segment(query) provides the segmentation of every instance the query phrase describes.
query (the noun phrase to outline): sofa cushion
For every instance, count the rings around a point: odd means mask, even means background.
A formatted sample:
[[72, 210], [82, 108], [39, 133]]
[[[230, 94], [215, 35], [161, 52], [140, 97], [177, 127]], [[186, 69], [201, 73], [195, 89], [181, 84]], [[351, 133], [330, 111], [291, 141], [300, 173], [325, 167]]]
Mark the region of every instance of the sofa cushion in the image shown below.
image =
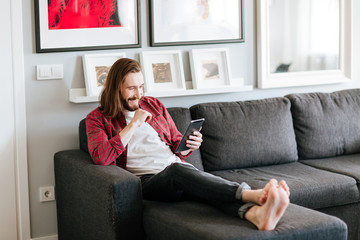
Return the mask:
[[[184, 134], [191, 120], [191, 116], [190, 111], [188, 108], [172, 107], [174, 108], [169, 108], [167, 109], [169, 113], [174, 121], [177, 128], [182, 134]], [[200, 170], [204, 170], [201, 158], [200, 151], [196, 150], [198, 151], [193, 151], [193, 153], [185, 160], [188, 162], [192, 164], [197, 168]]]
[[86, 120], [85, 118], [81, 120], [79, 124], [79, 141], [80, 149], [88, 153], [89, 153], [87, 140], [86, 127]]
[[352, 204], [347, 204], [342, 206], [338, 206], [327, 208], [316, 210], [329, 215], [335, 216], [341, 219], [347, 224], [348, 228], [348, 240], [359, 240], [360, 238], [360, 202]]
[[274, 231], [258, 231], [255, 226], [249, 222], [240, 218], [227, 215], [212, 206], [196, 202], [185, 201], [187, 202], [167, 203], [145, 201], [144, 206], [144, 227], [148, 240], [206, 240], [237, 240], [235, 239], [250, 240], [264, 239], [271, 240], [279, 240], [296, 239], [300, 240], [309, 239], [325, 240], [330, 239], [347, 239], [347, 227], [345, 223], [339, 219], [313, 210], [290, 204], [281, 220]]
[[240, 102], [208, 103], [198, 104], [190, 108], [193, 119], [201, 118], [205, 118], [202, 132], [204, 140], [201, 147], [201, 151], [204, 168], [208, 171], [249, 167], [292, 162], [297, 161], [297, 153], [294, 130], [293, 129], [289, 100], [285, 98], [274, 98], [268, 99]]
[[355, 179], [359, 185], [360, 187], [360, 154], [354, 154], [350, 155], [346, 155], [335, 157], [330, 158], [316, 159], [302, 160], [301, 163], [303, 163], [307, 165], [328, 171], [329, 171], [349, 176]]
[[255, 168], [214, 171], [213, 174], [235, 182], [246, 182], [254, 189], [263, 188], [270, 178], [274, 178], [279, 181], [283, 179], [286, 181], [290, 188], [290, 202], [309, 208], [316, 209], [347, 204], [357, 202], [360, 200], [359, 192], [356, 181], [354, 178], [336, 173], [329, 172], [306, 165], [299, 162], [295, 162], [293, 163], [260, 167]]
[[360, 109], [360, 89], [353, 89], [327, 93], [292, 94], [287, 96], [292, 104], [291, 108], [298, 147], [298, 151], [300, 159], [319, 158], [330, 157], [339, 155], [356, 153], [360, 153], [360, 111], [354, 109]]

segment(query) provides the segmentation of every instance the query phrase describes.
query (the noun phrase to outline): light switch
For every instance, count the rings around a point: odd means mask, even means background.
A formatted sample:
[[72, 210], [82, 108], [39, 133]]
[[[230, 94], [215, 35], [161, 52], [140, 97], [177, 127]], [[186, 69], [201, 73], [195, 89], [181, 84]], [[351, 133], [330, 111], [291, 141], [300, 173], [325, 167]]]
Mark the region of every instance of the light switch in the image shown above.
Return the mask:
[[63, 65], [61, 64], [57, 64], [55, 65], [37, 65], [37, 80], [47, 80], [58, 79], [62, 79], [63, 77]]
[[51, 77], [51, 68], [47, 67], [43, 66], [45, 67], [41, 67], [39, 70], [39, 74], [41, 78]]

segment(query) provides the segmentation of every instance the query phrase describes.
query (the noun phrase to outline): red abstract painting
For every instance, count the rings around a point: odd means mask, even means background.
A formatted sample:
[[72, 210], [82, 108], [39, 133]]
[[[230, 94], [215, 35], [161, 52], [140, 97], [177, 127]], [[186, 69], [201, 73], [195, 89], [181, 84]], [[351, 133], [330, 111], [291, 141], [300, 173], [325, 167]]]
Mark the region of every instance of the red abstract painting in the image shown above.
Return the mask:
[[116, 27], [121, 27], [120, 19], [118, 12], [117, 0], [48, 0], [48, 16], [49, 30], [64, 29], [87, 28]]

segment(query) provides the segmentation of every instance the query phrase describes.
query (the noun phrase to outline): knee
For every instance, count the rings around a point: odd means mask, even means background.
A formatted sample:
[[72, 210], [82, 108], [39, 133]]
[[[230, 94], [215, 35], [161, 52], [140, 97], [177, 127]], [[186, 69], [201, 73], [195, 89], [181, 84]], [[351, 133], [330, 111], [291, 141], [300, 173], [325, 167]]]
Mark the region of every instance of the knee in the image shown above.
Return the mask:
[[168, 166], [168, 171], [171, 172], [178, 172], [182, 167], [181, 165], [183, 164], [176, 162]]
[[171, 172], [178, 172], [191, 171], [196, 170], [196, 168], [189, 164], [179, 163], [180, 162], [175, 162], [168, 166], [168, 171]]

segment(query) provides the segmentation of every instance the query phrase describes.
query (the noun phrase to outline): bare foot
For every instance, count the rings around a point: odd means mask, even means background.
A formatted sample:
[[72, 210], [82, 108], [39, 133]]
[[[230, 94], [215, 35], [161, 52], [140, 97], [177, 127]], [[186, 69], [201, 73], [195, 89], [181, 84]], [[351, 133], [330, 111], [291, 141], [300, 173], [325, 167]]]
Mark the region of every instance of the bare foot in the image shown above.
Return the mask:
[[280, 187], [284, 189], [288, 196], [290, 196], [290, 189], [287, 184], [284, 180], [281, 180], [279, 184], [278, 183], [278, 187]]
[[268, 192], [271, 187], [275, 187], [278, 186], [278, 183], [276, 179], [271, 179], [265, 186], [263, 189], [249, 190], [245, 190], [242, 195], [242, 201], [245, 202], [252, 202], [257, 204], [262, 205], [266, 202], [268, 196]]
[[276, 179], [271, 179], [265, 186], [262, 190], [261, 195], [258, 201], [259, 202], [254, 202], [257, 203], [260, 205], [266, 204], [264, 203], [266, 202], [268, 195], [268, 193], [271, 187], [279, 185], [278, 184], [278, 183]]
[[267, 231], [275, 229], [276, 225], [283, 215], [286, 209], [289, 204], [289, 197], [285, 190], [276, 186], [271, 186], [268, 192], [268, 196], [266, 201], [263, 206], [255, 206], [251, 208], [246, 212], [245, 217], [248, 221], [252, 222], [259, 230], [263, 230]]

